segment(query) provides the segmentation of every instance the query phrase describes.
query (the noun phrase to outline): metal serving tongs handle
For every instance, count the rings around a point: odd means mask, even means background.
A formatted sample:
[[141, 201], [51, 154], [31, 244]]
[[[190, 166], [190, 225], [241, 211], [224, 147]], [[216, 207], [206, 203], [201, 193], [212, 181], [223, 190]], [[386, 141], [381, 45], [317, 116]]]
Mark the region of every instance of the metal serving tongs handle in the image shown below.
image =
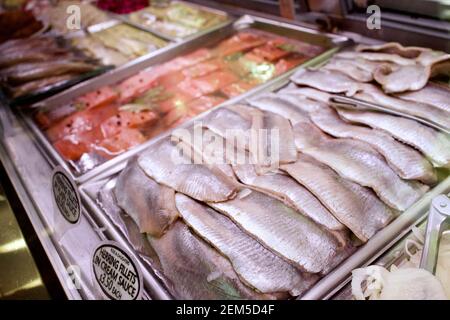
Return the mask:
[[444, 195], [439, 195], [433, 199], [430, 209], [426, 229], [425, 240], [420, 263], [420, 268], [425, 269], [435, 275], [436, 265], [438, 257], [439, 244], [442, 233], [449, 224], [450, 222], [450, 199]]
[[355, 98], [337, 95], [332, 95], [330, 98], [330, 105], [336, 108], [340, 108], [353, 110], [366, 111], [375, 111], [382, 112], [414, 120], [425, 124], [436, 129], [444, 132], [450, 135], [450, 130], [430, 120], [396, 111], [389, 108]]

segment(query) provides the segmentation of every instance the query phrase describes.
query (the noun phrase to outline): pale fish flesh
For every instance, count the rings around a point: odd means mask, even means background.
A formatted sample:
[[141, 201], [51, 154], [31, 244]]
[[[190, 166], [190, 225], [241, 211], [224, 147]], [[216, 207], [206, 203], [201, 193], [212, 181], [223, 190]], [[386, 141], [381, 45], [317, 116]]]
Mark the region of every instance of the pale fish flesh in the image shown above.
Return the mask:
[[373, 80], [373, 74], [376, 69], [380, 64], [380, 63], [375, 62], [362, 59], [350, 59], [337, 58], [330, 60], [325, 66], [321, 67], [326, 70], [337, 71], [345, 74], [351, 78], [359, 82], [369, 82]]
[[209, 245], [191, 233], [186, 225], [182, 221], [177, 221], [171, 227], [161, 238], [148, 237], [151, 246], [156, 252], [161, 263], [162, 272], [170, 283], [170, 290], [176, 299], [185, 299], [192, 300], [203, 299], [207, 300], [226, 299], [275, 299], [275, 296], [260, 294], [244, 285], [240, 280], [229, 261], [220, 254]]
[[294, 135], [291, 124], [289, 120], [277, 114], [270, 112], [261, 112], [260, 116], [254, 117], [252, 124], [252, 132], [253, 136], [251, 142], [252, 144], [251, 153], [255, 158], [255, 163], [261, 166], [269, 166], [276, 165], [280, 163], [287, 163], [295, 161], [297, 157], [297, 153], [294, 140]]
[[405, 58], [396, 54], [381, 53], [375, 52], [363, 52], [347, 51], [338, 53], [334, 56], [335, 58], [354, 59], [363, 59], [371, 61], [383, 62], [387, 62], [394, 63], [398, 65], [412, 65], [416, 64], [416, 60]]
[[437, 131], [416, 121], [400, 117], [374, 112], [367, 112], [344, 110], [339, 110], [339, 115], [348, 121], [360, 123], [367, 125], [371, 127], [383, 130], [399, 140], [418, 149], [435, 164], [440, 167], [450, 167], [450, 137], [444, 133]]
[[349, 139], [333, 139], [326, 135], [314, 125], [306, 123], [296, 124], [295, 129], [296, 144], [300, 151], [309, 155], [334, 169], [342, 177], [374, 190], [383, 202], [393, 208], [401, 211], [405, 210], [417, 201], [427, 191], [428, 187], [417, 182], [411, 182], [403, 180], [397, 176], [393, 170], [389, 167], [382, 156], [368, 144], [357, 140]]
[[331, 93], [344, 93], [349, 96], [354, 95], [359, 89], [360, 83], [341, 73], [335, 71], [323, 70], [321, 69], [317, 70], [303, 69], [299, 69], [291, 78], [292, 81], [299, 85], [303, 85], [313, 87], [313, 88]]
[[135, 222], [138, 226], [141, 233], [147, 233], [156, 237], [160, 237], [170, 224], [177, 219], [178, 213], [175, 204], [175, 191], [167, 186], [160, 185], [146, 175], [137, 164], [137, 159], [133, 157], [118, 177], [114, 192], [118, 204]]
[[350, 253], [347, 247], [342, 247], [338, 241], [332, 234], [321, 228], [310, 219], [299, 214], [276, 199], [256, 191], [244, 189], [234, 199], [224, 202], [208, 204], [230, 218], [244, 230], [255, 238], [265, 246], [306, 272], [326, 274], [342, 261]]
[[289, 119], [292, 124], [293, 125], [299, 122], [305, 121], [309, 121], [308, 116], [298, 108], [292, 99], [290, 99], [288, 95], [280, 95], [272, 93], [268, 93], [260, 96], [254, 99], [249, 100], [248, 103], [254, 107], [258, 108], [262, 110], [272, 112], [284, 117], [284, 118]]
[[327, 111], [318, 112], [311, 114], [311, 118], [315, 125], [325, 132], [337, 138], [349, 138], [359, 140], [367, 143], [383, 155], [390, 166], [401, 178], [409, 180], [419, 180], [427, 184], [432, 185], [437, 182], [437, 176], [432, 164], [417, 151], [397, 141], [389, 135], [379, 130], [350, 124], [341, 119], [334, 110], [330, 109]]
[[405, 58], [414, 59], [424, 52], [431, 52], [431, 49], [420, 47], [413, 47], [411, 46], [405, 47], [398, 43], [394, 42], [391, 42], [378, 45], [359, 45], [356, 47], [356, 51], [363, 52], [381, 52], [391, 54], [396, 54], [401, 56]]
[[441, 85], [436, 83], [429, 82], [422, 90], [416, 91], [401, 93], [397, 95], [400, 99], [415, 102], [423, 103], [434, 107], [444, 111], [447, 113], [447, 117], [450, 117], [450, 86]]
[[361, 241], [365, 242], [369, 239], [379, 230], [388, 224], [394, 217], [393, 212], [385, 205], [368, 189], [344, 179], [339, 176], [330, 168], [308, 156], [302, 154], [296, 163], [281, 166], [287, 173], [303, 185], [321, 201], [339, 221], [348, 227]]
[[331, 95], [329, 93], [312, 88], [306, 87], [298, 87], [295, 83], [291, 82], [289, 85], [279, 91], [278, 92], [279, 95], [285, 94], [294, 95], [299, 95], [299, 96], [308, 98], [312, 100], [328, 103], [330, 99]]
[[180, 155], [180, 151], [175, 144], [167, 138], [162, 140], [155, 145], [145, 151], [139, 156], [138, 161], [139, 165], [147, 175], [151, 177], [157, 182], [163, 184], [200, 201], [210, 201], [214, 202], [221, 201], [225, 201], [235, 196], [238, 188], [232, 181], [217, 168], [213, 166], [205, 166], [200, 164], [192, 163], [191, 159], [186, 159], [185, 155]]
[[296, 296], [300, 295], [310, 288], [318, 279], [318, 276], [301, 272], [293, 266], [266, 248], [253, 238], [245, 233], [228, 218], [212, 209], [181, 194], [176, 194], [176, 204], [181, 216], [188, 225], [203, 239], [210, 244], [230, 261], [234, 269], [244, 283], [262, 293], [289, 292], [292, 296]]
[[282, 171], [258, 175], [255, 169], [252, 165], [240, 165], [238, 166], [233, 166], [234, 171], [241, 182], [251, 188], [276, 198], [285, 204], [291, 207], [299, 213], [311, 219], [331, 232], [337, 237], [342, 244], [346, 244], [348, 240], [347, 228], [334, 217], [318, 200], [315, 196], [289, 176], [283, 173]]
[[432, 107], [432, 106], [418, 102], [406, 101], [386, 94], [375, 86], [370, 84], [361, 84], [361, 92], [355, 94], [353, 97], [366, 101], [380, 105], [392, 110], [405, 114], [422, 118], [423, 119], [431, 121], [446, 128], [450, 128], [450, 118], [446, 112], [440, 109]]

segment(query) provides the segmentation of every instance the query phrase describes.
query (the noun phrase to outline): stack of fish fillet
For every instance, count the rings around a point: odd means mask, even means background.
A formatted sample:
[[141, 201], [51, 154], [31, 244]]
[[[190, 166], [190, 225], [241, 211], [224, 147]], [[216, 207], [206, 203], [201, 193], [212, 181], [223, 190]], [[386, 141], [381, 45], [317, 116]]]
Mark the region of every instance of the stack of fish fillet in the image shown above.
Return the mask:
[[450, 131], [450, 86], [444, 81], [431, 81], [431, 79], [444, 79], [450, 77], [450, 54], [419, 47], [404, 47], [397, 43], [388, 43], [378, 46], [357, 46], [355, 50], [338, 53], [324, 66], [318, 70], [305, 69], [298, 72], [292, 77], [292, 81], [301, 86], [305, 86], [335, 94], [342, 94], [387, 108], [399, 113], [415, 117], [432, 122], [439, 127]]
[[[328, 94], [312, 88], [300, 88], [291, 84], [277, 93], [265, 94], [249, 101], [249, 105], [236, 105], [218, 108], [187, 130], [175, 132], [130, 161], [118, 177], [111, 196], [125, 217], [131, 217], [154, 251], [157, 268], [164, 276], [174, 297], [188, 299], [277, 299], [301, 296], [321, 278], [332, 270], [397, 216], [416, 202], [437, 180], [436, 167], [450, 167], [450, 137], [417, 122], [388, 115], [353, 112], [337, 112], [328, 105]], [[254, 140], [254, 131], [275, 133], [276, 141], [272, 136]], [[268, 153], [277, 150], [276, 157], [265, 157]]]

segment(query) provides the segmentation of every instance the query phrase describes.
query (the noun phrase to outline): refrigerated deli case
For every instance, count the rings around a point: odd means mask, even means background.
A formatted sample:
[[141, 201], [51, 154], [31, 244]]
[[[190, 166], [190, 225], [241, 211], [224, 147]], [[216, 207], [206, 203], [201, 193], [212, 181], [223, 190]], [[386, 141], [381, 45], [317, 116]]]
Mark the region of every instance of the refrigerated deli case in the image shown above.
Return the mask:
[[[211, 200], [180, 185], [176, 176], [163, 177], [153, 172], [151, 168], [170, 164], [170, 160], [164, 158], [164, 147], [170, 148], [171, 133], [181, 129], [191, 130], [196, 122], [205, 121], [207, 129], [220, 137], [220, 131], [238, 120], [248, 124], [248, 112], [258, 117], [262, 111], [270, 111], [271, 119], [262, 117], [260, 124], [283, 130], [282, 123], [301, 123], [312, 137], [316, 132], [301, 121], [306, 111], [293, 112], [274, 102], [268, 110], [262, 104], [280, 99], [289, 105], [304, 103], [314, 109], [329, 102], [312, 99], [306, 90], [298, 97], [296, 84], [318, 89], [308, 82], [314, 75], [305, 76], [305, 72], [334, 74], [333, 65], [326, 63], [338, 54], [353, 54], [356, 45], [373, 45], [391, 41], [449, 52], [448, 22], [435, 20], [431, 13], [425, 17], [434, 24], [418, 23], [403, 43], [400, 36], [406, 32], [397, 26], [403, 14], [397, 10], [381, 30], [362, 30], [357, 22], [365, 15], [348, 1], [321, 1], [322, 5], [299, 1], [294, 2], [295, 20], [281, 17], [274, 12], [258, 12], [258, 2], [241, 7], [234, 1], [173, 2], [192, 7], [178, 11], [187, 15], [203, 10], [219, 15], [218, 23], [194, 33], [195, 26], [189, 26], [187, 37], [172, 37], [157, 31], [177, 30], [175, 14], [166, 29], [142, 13], [143, 21], [151, 26], [141, 26], [128, 15], [106, 14], [112, 19], [141, 29], [167, 41], [165, 46], [70, 87], [43, 100], [15, 103], [6, 94], [2, 94], [0, 153], [2, 164], [67, 297], [73, 299], [191, 299], [199, 298], [308, 299], [352, 298], [344, 289], [351, 279], [351, 271], [375, 262], [426, 217], [432, 198], [450, 192], [450, 179], [447, 168], [423, 169], [422, 175], [408, 179], [421, 181], [408, 184], [409, 192], [418, 194], [407, 203], [402, 199], [388, 207], [364, 187], [372, 187], [378, 196], [381, 192], [371, 185], [345, 182], [347, 189], [363, 193], [379, 205], [380, 217], [384, 222], [369, 231], [347, 226], [345, 218], [322, 221], [307, 210], [303, 212], [312, 223], [285, 216], [328, 239], [334, 253], [327, 261], [334, 267], [327, 271], [313, 260], [300, 258], [293, 263], [301, 280], [299, 287], [277, 278], [269, 284], [252, 283], [251, 275], [238, 263], [254, 263], [258, 260], [239, 260], [220, 245], [220, 238], [236, 234], [275, 261], [289, 272], [294, 253], [289, 249], [277, 247], [275, 255], [260, 245], [259, 241], [270, 247], [270, 237], [253, 232], [249, 221], [242, 220], [219, 203], [230, 198]], [[151, 186], [186, 205], [180, 217], [166, 216], [154, 225], [113, 201], [119, 197], [116, 184], [129, 189], [140, 202], [148, 187], [125, 179], [124, 170], [136, 175], [145, 173], [157, 181], [147, 178]], [[430, 116], [425, 112], [407, 113], [401, 103], [390, 105], [376, 95], [349, 97], [347, 87], [342, 91], [329, 92], [336, 106], [348, 103], [343, 113], [352, 114], [351, 106], [371, 108], [389, 117], [401, 116], [421, 127], [428, 133], [448, 140], [449, 126], [442, 110]], [[247, 203], [274, 205], [273, 201], [286, 203], [286, 196], [269, 197], [267, 190], [286, 178], [286, 174], [274, 173], [274, 179], [259, 185], [252, 172], [234, 171], [233, 176], [252, 190], [250, 196], [231, 186], [231, 191], [239, 194], [235, 206]], [[309, 167], [341, 181], [335, 173], [317, 163], [318, 154], [302, 149]], [[221, 219], [231, 225], [218, 239], [205, 232]], [[289, 162], [281, 168], [310, 190], [314, 190], [313, 182], [308, 182], [297, 176]], [[330, 135], [344, 139], [346, 128], [340, 127], [335, 134], [320, 125], [322, 117], [316, 116], [312, 121]], [[333, 205], [316, 193], [313, 198], [324, 211], [333, 211]], [[447, 159], [439, 150], [431, 155], [438, 167], [448, 167]], [[190, 204], [211, 224], [200, 225], [188, 211]], [[150, 210], [152, 205], [165, 206], [154, 199], [140, 204]], [[293, 212], [297, 203], [291, 200], [290, 206], [281, 204], [287, 213]], [[192, 261], [185, 261], [181, 251], [191, 249]], [[215, 280], [223, 288], [217, 292], [207, 286]], [[179, 174], [187, 179], [197, 179], [188, 169]], [[405, 153], [427, 160], [411, 147]], [[341, 175], [340, 168], [321, 160]], [[197, 200], [189, 202], [181, 192]], [[445, 79], [439, 79], [439, 88], [443, 88]], [[143, 164], [142, 154], [151, 160]], [[197, 271], [189, 263], [199, 263]], [[209, 203], [215, 210], [208, 209], [203, 203]], [[225, 214], [218, 218], [215, 209]], [[198, 282], [201, 288], [190, 288]], [[226, 119], [227, 112], [235, 118]], [[364, 121], [367, 127], [377, 127]], [[439, 146], [445, 148], [447, 140]], [[284, 137], [289, 140], [289, 130]]]

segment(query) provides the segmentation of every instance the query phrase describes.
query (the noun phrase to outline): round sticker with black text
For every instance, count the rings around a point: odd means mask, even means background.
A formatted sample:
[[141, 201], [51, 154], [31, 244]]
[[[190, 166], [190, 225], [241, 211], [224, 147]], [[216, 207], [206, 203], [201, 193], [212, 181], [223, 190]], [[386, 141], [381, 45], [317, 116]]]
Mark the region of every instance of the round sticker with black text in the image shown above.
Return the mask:
[[58, 209], [61, 214], [69, 223], [74, 224], [78, 222], [80, 217], [81, 209], [81, 204], [79, 195], [77, 189], [76, 185], [72, 179], [65, 172], [62, 168], [58, 167], [53, 171], [52, 182], [52, 191], [55, 203]]
[[141, 296], [142, 286], [142, 277], [135, 261], [129, 254], [116, 243], [112, 242], [104, 242], [96, 248], [92, 259], [93, 269], [95, 279], [106, 297], [113, 300], [136, 300]]

